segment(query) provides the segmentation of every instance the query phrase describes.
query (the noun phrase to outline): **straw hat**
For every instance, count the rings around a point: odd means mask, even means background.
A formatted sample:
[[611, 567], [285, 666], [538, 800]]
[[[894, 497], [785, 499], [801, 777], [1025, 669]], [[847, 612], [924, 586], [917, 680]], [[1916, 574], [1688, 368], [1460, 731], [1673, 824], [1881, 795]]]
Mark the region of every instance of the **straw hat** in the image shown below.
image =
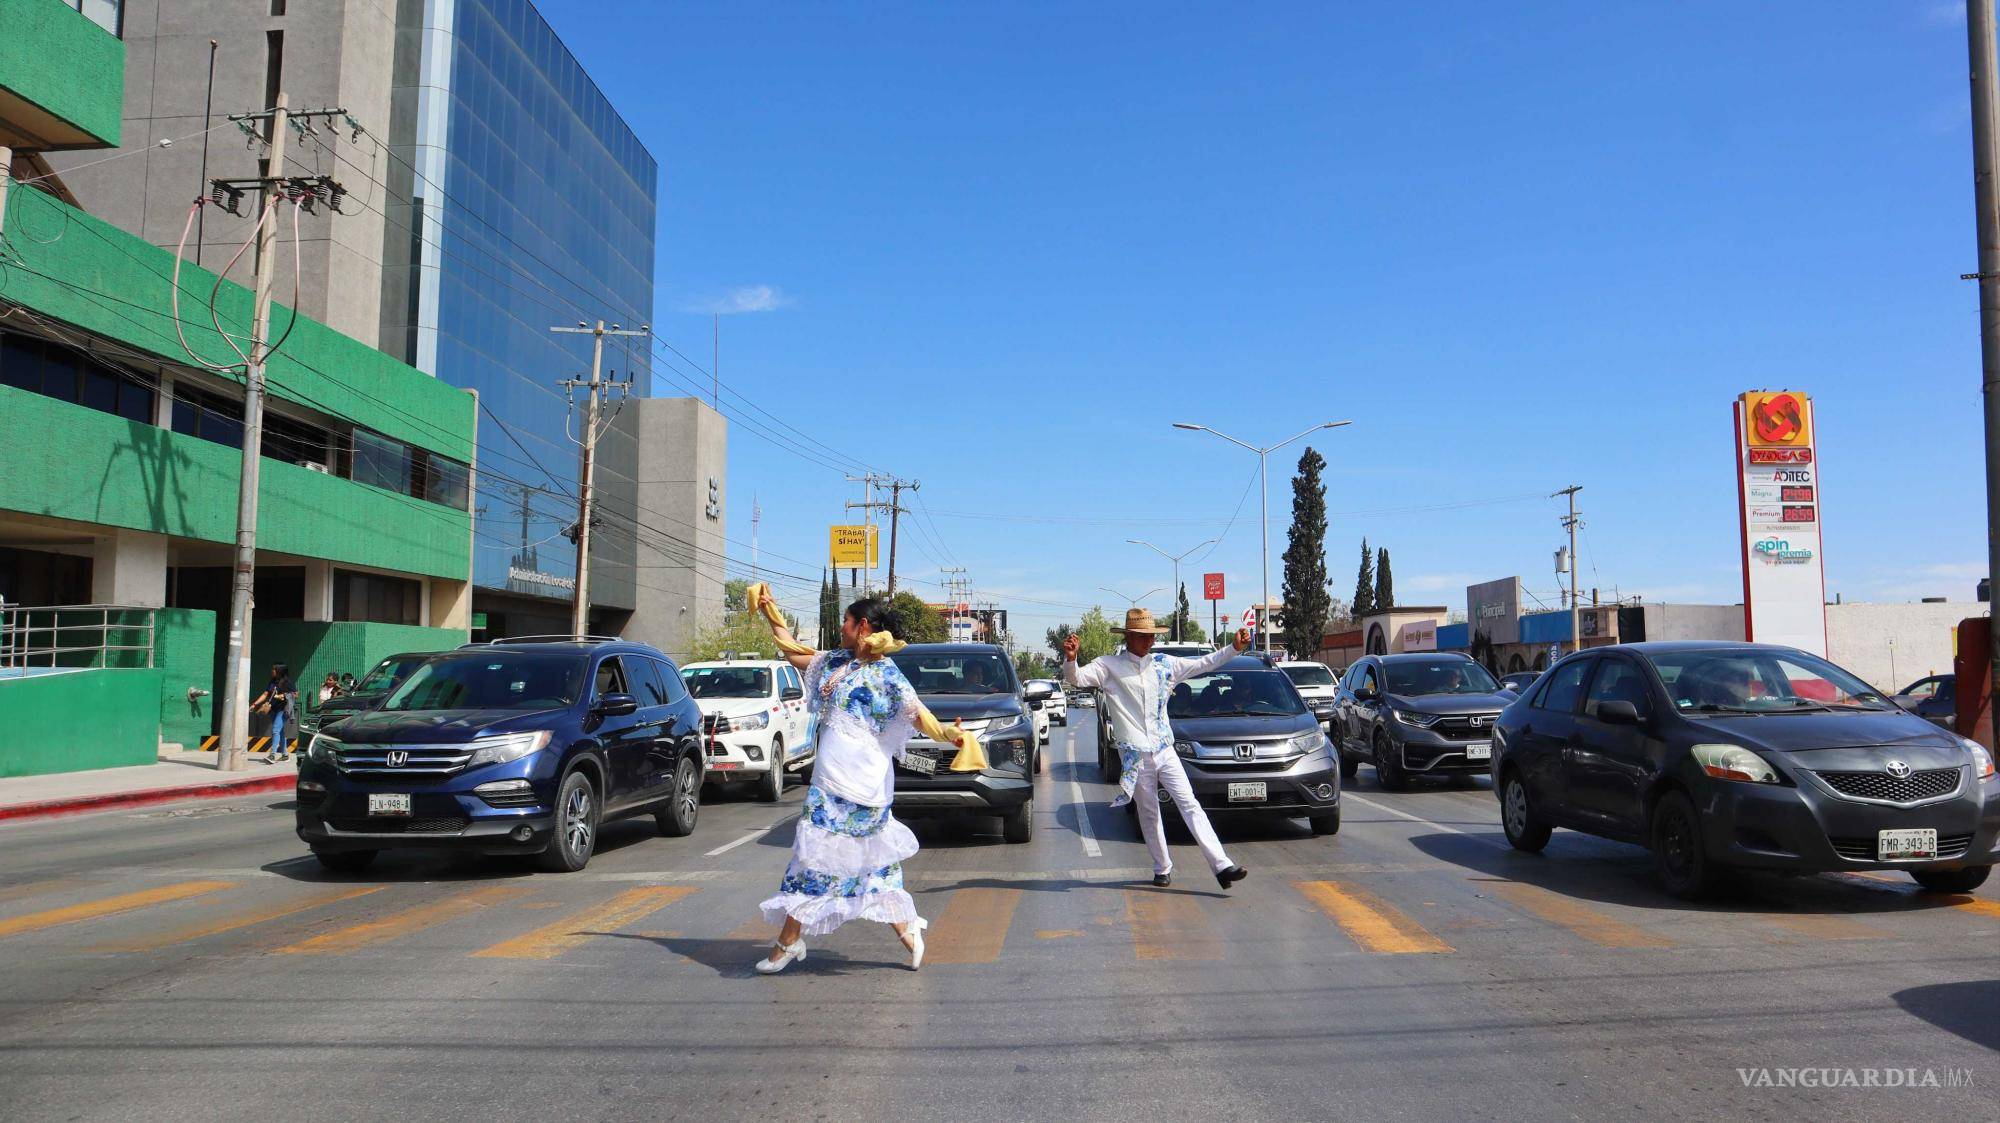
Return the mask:
[[1168, 628], [1156, 626], [1151, 612], [1147, 609], [1134, 607], [1128, 610], [1124, 627], [1112, 627], [1112, 631], [1118, 633], [1150, 633], [1156, 635], [1163, 635], [1169, 632]]

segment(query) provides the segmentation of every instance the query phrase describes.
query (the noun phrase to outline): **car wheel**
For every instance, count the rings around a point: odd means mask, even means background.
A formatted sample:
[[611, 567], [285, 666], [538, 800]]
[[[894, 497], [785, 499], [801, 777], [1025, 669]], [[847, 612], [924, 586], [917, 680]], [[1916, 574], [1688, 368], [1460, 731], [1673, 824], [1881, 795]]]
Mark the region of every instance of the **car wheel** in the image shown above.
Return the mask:
[[684, 758], [678, 767], [674, 782], [674, 789], [667, 806], [654, 813], [660, 834], [669, 837], [683, 837], [692, 833], [695, 827], [700, 805], [699, 771], [693, 759]]
[[1033, 803], [1032, 799], [1023, 803], [1002, 818], [1002, 835], [1005, 842], [1011, 844], [1025, 844], [1031, 840], [1033, 832]]
[[379, 852], [375, 850], [360, 850], [336, 851], [313, 849], [314, 856], [326, 870], [338, 873], [361, 873], [373, 864]]
[[1510, 772], [1502, 782], [1501, 802], [1503, 830], [1511, 846], [1520, 851], [1539, 852], [1547, 845], [1552, 833], [1552, 827], [1534, 814], [1525, 784], [1517, 773]]
[[1315, 836], [1327, 836], [1337, 834], [1340, 828], [1341, 818], [1339, 810], [1336, 809], [1328, 813], [1310, 816], [1308, 821], [1312, 832]]
[[781, 799], [785, 788], [784, 745], [781, 737], [774, 739], [768, 753], [770, 766], [765, 777], [758, 786], [758, 797], [764, 802], [776, 802]]
[[555, 805], [556, 811], [554, 836], [540, 858], [542, 867], [553, 872], [575, 872], [583, 870], [593, 855], [600, 813], [595, 787], [585, 773], [577, 769], [567, 774], [559, 786]]
[[1675, 789], [1664, 794], [1654, 807], [1650, 835], [1657, 870], [1664, 886], [1671, 895], [1684, 899], [1698, 899], [1713, 889], [1717, 878], [1716, 868], [1706, 855], [1698, 812], [1686, 794]]
[[1923, 890], [1928, 892], [1960, 894], [1973, 892], [1987, 880], [1991, 870], [1991, 866], [1975, 866], [1952, 870], [1910, 870], [1911, 876]]
[[1338, 754], [1340, 774], [1344, 781], [1353, 781], [1358, 775], [1359, 761], [1347, 755], [1344, 750]]
[[1373, 761], [1379, 783], [1384, 791], [1401, 791], [1406, 789], [1409, 783], [1408, 776], [1396, 755], [1396, 751], [1387, 736], [1378, 732], [1374, 738]]

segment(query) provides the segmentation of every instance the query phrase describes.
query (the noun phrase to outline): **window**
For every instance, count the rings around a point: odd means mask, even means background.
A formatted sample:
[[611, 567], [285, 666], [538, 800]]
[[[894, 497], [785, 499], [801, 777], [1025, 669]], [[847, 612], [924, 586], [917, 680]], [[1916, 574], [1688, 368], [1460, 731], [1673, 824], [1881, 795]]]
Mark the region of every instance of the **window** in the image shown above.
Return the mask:
[[1605, 702], [1622, 701], [1631, 703], [1642, 719], [1648, 716], [1651, 708], [1650, 693], [1641, 669], [1623, 658], [1605, 658], [1600, 660], [1597, 673], [1593, 679], [1584, 706], [1584, 715], [1598, 719], [1600, 706]]
[[458, 510], [464, 510], [468, 507], [469, 487], [469, 469], [466, 464], [418, 448], [414, 451], [419, 477], [424, 485], [417, 497]]
[[582, 684], [586, 662], [579, 656], [512, 652], [468, 652], [443, 655], [422, 664], [388, 697], [382, 709], [392, 712], [449, 709], [497, 709], [527, 711], [558, 708], [574, 703]]
[[655, 660], [666, 687], [668, 703], [677, 703], [688, 696], [679, 669], [669, 660]]
[[1539, 692], [1533, 704], [1537, 708], [1564, 713], [1574, 713], [1581, 695], [1586, 674], [1593, 659], [1575, 659], [1550, 670], [1546, 676], [1546, 684]]
[[609, 656], [599, 663], [595, 677], [595, 688], [593, 697], [600, 700], [610, 694], [630, 693], [619, 656]]
[[979, 695], [1014, 692], [1016, 686], [1010, 664], [1001, 655], [982, 652], [970, 652], [962, 654], [918, 655], [906, 652], [891, 657], [921, 695], [946, 694]]
[[736, 666], [693, 667], [684, 672], [686, 686], [695, 698], [769, 698], [771, 691], [771, 671], [762, 667]]
[[669, 702], [668, 689], [661, 676], [659, 664], [648, 658], [635, 658], [630, 661], [629, 667], [634, 692], [642, 706], [652, 706], [665, 705]]
[[1307, 712], [1297, 692], [1281, 672], [1269, 670], [1219, 672], [1177, 684], [1168, 699], [1168, 717], [1175, 718], [1246, 716], [1297, 716]]
[[1400, 659], [1385, 664], [1385, 672], [1388, 691], [1393, 694], [1420, 696], [1432, 695], [1493, 693], [1499, 689], [1498, 684], [1483, 666], [1469, 659], [1450, 657], [1436, 657], [1420, 659]]
[[413, 494], [412, 458], [409, 446], [364, 430], [355, 430], [353, 445], [352, 478], [356, 481], [403, 494]]
[[9, 333], [0, 335], [0, 383], [144, 423], [151, 423], [156, 390], [148, 378], [113, 367], [63, 344]]
[[1303, 686], [1308, 685], [1321, 686], [1334, 684], [1334, 680], [1329, 669], [1321, 665], [1313, 664], [1302, 664], [1282, 667], [1283, 671], [1296, 685]]
[[415, 625], [421, 623], [421, 585], [417, 580], [339, 569], [334, 570], [334, 618], [341, 621], [361, 621]]
[[173, 406], [172, 427], [175, 432], [240, 449], [243, 438], [243, 403], [182, 383], [176, 386]]
[[1701, 712], [1810, 712], [1829, 708], [1884, 710], [1893, 706], [1881, 694], [1851, 674], [1819, 658], [1799, 652], [1785, 652], [1745, 648], [1677, 650], [1649, 656], [1677, 709]]
[[1361, 667], [1356, 689], [1356, 694], [1379, 694], [1380, 690], [1379, 681], [1374, 664], [1368, 663]]
[[801, 676], [795, 667], [787, 665], [782, 670], [784, 681], [784, 689], [796, 691], [803, 695], [803, 686]]
[[261, 453], [264, 457], [288, 463], [321, 465], [332, 472], [331, 435], [322, 427], [275, 413], [267, 409], [265, 413]]

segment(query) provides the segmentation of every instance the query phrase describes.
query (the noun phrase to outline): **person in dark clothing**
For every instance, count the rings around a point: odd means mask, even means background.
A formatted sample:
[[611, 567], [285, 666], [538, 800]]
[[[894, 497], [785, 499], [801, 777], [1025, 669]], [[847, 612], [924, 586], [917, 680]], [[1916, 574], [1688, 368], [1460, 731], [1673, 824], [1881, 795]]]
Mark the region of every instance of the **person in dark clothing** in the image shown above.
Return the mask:
[[283, 664], [273, 664], [266, 688], [252, 703], [252, 708], [260, 712], [268, 712], [271, 716], [271, 749], [266, 763], [276, 764], [289, 759], [285, 750], [290, 707], [297, 699], [297, 690], [289, 675], [289, 668]]

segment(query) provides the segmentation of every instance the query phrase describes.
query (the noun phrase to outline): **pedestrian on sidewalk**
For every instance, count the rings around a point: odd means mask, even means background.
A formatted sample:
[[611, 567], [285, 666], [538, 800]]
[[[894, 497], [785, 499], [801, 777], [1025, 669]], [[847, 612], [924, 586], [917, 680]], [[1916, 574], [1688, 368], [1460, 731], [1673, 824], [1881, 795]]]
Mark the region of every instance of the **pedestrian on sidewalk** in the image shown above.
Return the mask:
[[287, 718], [291, 707], [297, 700], [297, 689], [290, 677], [286, 664], [272, 664], [267, 686], [252, 705], [259, 712], [268, 712], [272, 718], [270, 750], [266, 763], [275, 764], [289, 759], [286, 752]]
[[1110, 721], [1111, 736], [1121, 759], [1120, 794], [1111, 802], [1114, 809], [1136, 801], [1140, 830], [1153, 860], [1155, 887], [1171, 885], [1172, 861], [1164, 836], [1159, 796], [1163, 788], [1172, 799], [1224, 890], [1247, 875], [1247, 869], [1230, 861], [1193, 792], [1175, 750], [1166, 706], [1176, 684], [1213, 672], [1250, 646], [1250, 632], [1239, 629], [1233, 642], [1202, 658], [1179, 658], [1151, 652], [1158, 636], [1168, 629], [1156, 627], [1149, 609], [1131, 608], [1124, 627], [1111, 629], [1124, 635], [1124, 648], [1094, 660], [1088, 667], [1078, 668], [1079, 638], [1073, 634], [1063, 641], [1063, 681], [1067, 686], [1100, 690]]
[[803, 672], [806, 693], [818, 714], [817, 755], [802, 814], [796, 825], [792, 853], [778, 892], [759, 905], [767, 922], [783, 923], [773, 951], [754, 965], [758, 973], [773, 974], [806, 957], [805, 936], [821, 936], [854, 918], [890, 923], [908, 950], [913, 971], [922, 965], [926, 924], [904, 886], [903, 864], [920, 849], [913, 834], [892, 816], [893, 760], [903, 757], [914, 734], [959, 747], [952, 771], [980, 771], [987, 763], [976, 737], [956, 724], [946, 729], [918, 700], [914, 688], [888, 655], [905, 646], [891, 634], [887, 600], [867, 596], [848, 606], [841, 625], [842, 648], [821, 653], [795, 640], [763, 583], [749, 588], [745, 604], [766, 616], [782, 656]]

